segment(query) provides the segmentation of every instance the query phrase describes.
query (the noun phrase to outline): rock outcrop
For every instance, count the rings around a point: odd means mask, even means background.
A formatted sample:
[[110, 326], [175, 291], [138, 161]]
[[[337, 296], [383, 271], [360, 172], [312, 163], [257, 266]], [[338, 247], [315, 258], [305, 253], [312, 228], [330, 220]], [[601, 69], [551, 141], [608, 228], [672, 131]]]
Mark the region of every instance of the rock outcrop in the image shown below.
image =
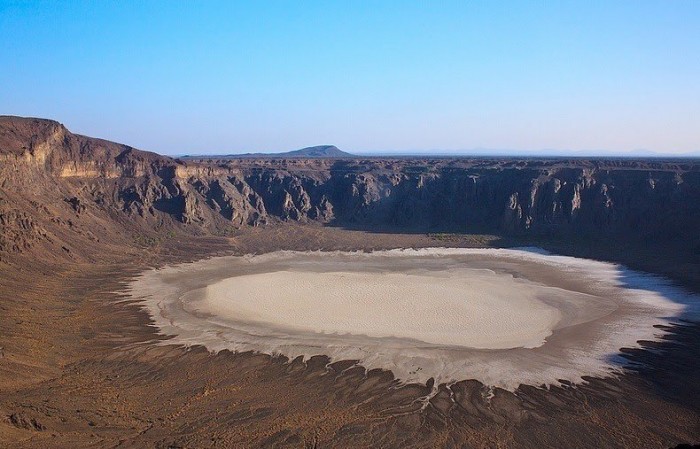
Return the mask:
[[418, 231], [483, 232], [513, 234], [619, 236], [660, 239], [689, 239], [697, 243], [700, 226], [700, 163], [696, 160], [644, 160], [520, 159], [508, 158], [314, 159], [292, 158], [182, 161], [103, 140], [72, 134], [63, 125], [50, 120], [0, 117], [0, 251], [20, 252], [42, 242], [60, 246], [70, 252], [76, 241], [99, 242], [99, 235], [115, 235], [115, 244], [138, 235], [166, 232], [223, 233], [240, 226], [255, 226], [284, 221], [311, 222], [373, 230], [386, 229]]

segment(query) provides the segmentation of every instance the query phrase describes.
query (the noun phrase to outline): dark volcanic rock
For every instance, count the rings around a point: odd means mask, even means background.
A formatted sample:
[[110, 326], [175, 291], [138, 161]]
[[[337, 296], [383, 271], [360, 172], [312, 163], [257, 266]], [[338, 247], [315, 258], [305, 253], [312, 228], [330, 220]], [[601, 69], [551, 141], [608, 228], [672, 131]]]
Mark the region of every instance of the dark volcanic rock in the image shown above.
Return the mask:
[[[696, 160], [640, 160], [411, 158], [389, 159], [372, 158], [358, 159], [250, 158], [233, 160], [181, 161], [110, 142], [72, 134], [58, 122], [3, 116], [0, 120], [0, 223], [5, 237], [0, 244], [3, 250], [20, 251], [43, 239], [60, 242], [58, 226], [65, 225], [67, 211], [73, 218], [72, 232], [86, 234], [114, 223], [116, 233], [145, 233], [169, 229], [197, 234], [227, 232], [231, 227], [254, 226], [277, 221], [315, 222], [370, 230], [383, 229], [442, 232], [497, 232], [505, 234], [601, 236], [665, 239], [686, 239], [699, 246], [697, 231], [700, 227], [700, 163]], [[335, 154], [335, 147], [313, 147], [329, 157]], [[38, 204], [27, 208], [29, 197]]]

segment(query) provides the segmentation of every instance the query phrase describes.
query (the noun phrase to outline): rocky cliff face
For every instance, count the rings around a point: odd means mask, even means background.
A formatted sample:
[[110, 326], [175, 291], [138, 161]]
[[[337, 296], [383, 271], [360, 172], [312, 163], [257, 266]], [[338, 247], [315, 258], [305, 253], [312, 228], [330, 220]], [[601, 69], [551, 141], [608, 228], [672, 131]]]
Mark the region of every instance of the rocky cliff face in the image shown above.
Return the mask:
[[167, 232], [224, 233], [232, 228], [290, 221], [311, 222], [366, 229], [392, 229], [422, 231], [576, 234], [697, 240], [700, 227], [700, 161], [453, 159], [252, 159], [181, 161], [114, 143], [72, 134], [59, 123], [47, 120], [1, 117], [0, 130], [0, 252], [20, 252], [39, 244], [50, 244], [70, 254], [77, 251], [76, 242], [96, 243], [104, 239], [119, 245], [138, 235]]
[[376, 160], [362, 161], [338, 161], [309, 174], [306, 167], [289, 167], [294, 162], [279, 163], [280, 167], [244, 167], [244, 179], [261, 197], [269, 213], [279, 218], [296, 220], [311, 219], [347, 226], [368, 227], [392, 227], [416, 230], [441, 230], [464, 231], [477, 229], [511, 233], [546, 232], [570, 232], [594, 234], [630, 233], [665, 238], [691, 235], [700, 228], [700, 173], [696, 165], [662, 165], [658, 167], [611, 167], [604, 164], [584, 161], [539, 162], [442, 160], [388, 162]]

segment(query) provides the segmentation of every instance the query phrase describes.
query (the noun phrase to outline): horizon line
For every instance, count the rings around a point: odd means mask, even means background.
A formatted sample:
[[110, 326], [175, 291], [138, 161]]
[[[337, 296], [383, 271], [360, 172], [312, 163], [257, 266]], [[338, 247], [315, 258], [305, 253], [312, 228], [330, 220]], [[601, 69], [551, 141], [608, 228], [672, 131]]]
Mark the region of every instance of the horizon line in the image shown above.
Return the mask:
[[[625, 152], [597, 150], [551, 150], [547, 149], [539, 150], [513, 150], [479, 149], [477, 150], [457, 150], [453, 151], [441, 150], [415, 150], [397, 151], [375, 150], [345, 151], [349, 156], [368, 157], [505, 157], [561, 157], [584, 158], [588, 157], [609, 158], [670, 158], [675, 159], [700, 158], [700, 150], [682, 153], [667, 153], [645, 150], [634, 150]], [[276, 157], [285, 157], [289, 153], [295, 150], [277, 151], [233, 152], [189, 153], [171, 153], [171, 157], [205, 158], [247, 156]]]

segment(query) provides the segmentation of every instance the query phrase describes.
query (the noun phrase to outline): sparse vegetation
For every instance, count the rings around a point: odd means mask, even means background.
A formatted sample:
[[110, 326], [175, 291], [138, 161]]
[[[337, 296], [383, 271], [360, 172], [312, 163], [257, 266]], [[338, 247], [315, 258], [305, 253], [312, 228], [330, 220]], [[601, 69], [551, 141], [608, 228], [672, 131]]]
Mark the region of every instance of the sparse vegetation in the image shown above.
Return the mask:
[[166, 240], [169, 240], [175, 238], [177, 234], [174, 230], [170, 230], [161, 235], [152, 236], [152, 235], [137, 234], [133, 235], [133, 241], [137, 246], [146, 247], [153, 247], [158, 245], [162, 243]]
[[442, 242], [454, 244], [460, 244], [460, 243], [471, 246], [500, 246], [495, 243], [503, 238], [494, 235], [484, 234], [472, 234], [450, 233], [427, 233], [427, 237], [438, 242]]

